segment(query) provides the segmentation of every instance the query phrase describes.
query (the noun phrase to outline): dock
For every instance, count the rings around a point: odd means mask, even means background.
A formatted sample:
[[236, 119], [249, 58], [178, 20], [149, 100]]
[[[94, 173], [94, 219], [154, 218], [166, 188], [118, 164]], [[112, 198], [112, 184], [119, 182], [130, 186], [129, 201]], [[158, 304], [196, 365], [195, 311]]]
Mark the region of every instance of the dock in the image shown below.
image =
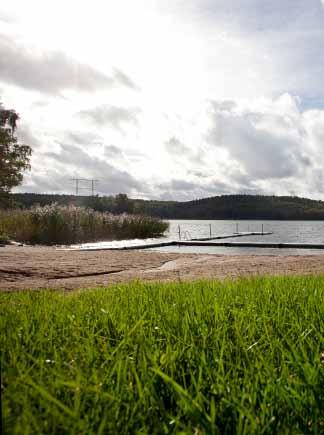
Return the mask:
[[[92, 246], [88, 244], [84, 246], [80, 245], [75, 247], [65, 248], [63, 250], [97, 251], [104, 250], [137, 250], [148, 249], [171, 246], [234, 246], [234, 242], [216, 242], [216, 240], [224, 240], [230, 238], [235, 238], [247, 236], [260, 236], [273, 234], [270, 232], [237, 232], [235, 233], [209, 237], [197, 238], [186, 240], [170, 240], [151, 242], [146, 242], [135, 244], [127, 244], [127, 241], [123, 241], [126, 243], [124, 245], [116, 246], [101, 246], [95, 243]], [[235, 246], [242, 246], [244, 245], [236, 242]]]
[[[95, 243], [91, 246], [90, 244], [75, 246], [68, 248], [63, 248], [63, 250], [95, 251], [106, 250], [138, 250], [160, 248], [171, 246], [186, 246], [217, 247], [240, 248], [263, 248], [286, 249], [293, 249], [324, 250], [324, 244], [318, 243], [291, 243], [269, 242], [258, 242], [250, 241], [246, 242], [242, 241], [226, 241], [226, 239], [232, 238], [230, 239], [251, 236], [261, 236], [274, 234], [271, 232], [238, 232], [231, 234], [227, 234], [209, 237], [195, 238], [187, 240], [172, 240], [148, 241], [136, 244], [126, 243], [129, 241], [107, 242], [106, 246], [101, 246]], [[115, 246], [109, 246], [109, 243], [115, 244]], [[116, 243], [120, 245], [116, 247]]]
[[269, 235], [274, 234], [271, 232], [237, 232], [232, 234], [226, 235], [222, 235], [210, 237], [202, 238], [193, 238], [188, 241], [210, 241], [224, 239], [241, 237], [248, 236], [258, 236]]
[[135, 245], [115, 247], [92, 247], [68, 248], [63, 250], [99, 251], [102, 250], [139, 250], [148, 249], [171, 246], [191, 246], [212, 247], [247, 248], [265, 248], [288, 249], [310, 249], [324, 250], [324, 244], [298, 243], [286, 243], [264, 242], [232, 242], [198, 241], [191, 240], [189, 241], [169, 241], [150, 244]]
[[235, 247], [240, 248], [240, 247], [244, 248], [248, 247], [257, 248], [266, 248], [289, 249], [324, 249], [324, 244], [304, 243], [294, 243], [260, 242], [217, 242], [209, 241], [211, 242], [201, 241], [180, 241], [175, 243], [176, 245], [183, 246], [203, 246], [226, 247]]

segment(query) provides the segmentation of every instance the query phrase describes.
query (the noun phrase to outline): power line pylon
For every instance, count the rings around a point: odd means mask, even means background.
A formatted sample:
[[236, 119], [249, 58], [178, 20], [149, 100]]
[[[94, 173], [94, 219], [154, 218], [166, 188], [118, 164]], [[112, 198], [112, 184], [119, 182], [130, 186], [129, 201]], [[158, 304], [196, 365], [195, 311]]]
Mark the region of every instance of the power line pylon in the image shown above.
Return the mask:
[[[95, 195], [95, 191], [96, 183], [100, 182], [98, 181], [100, 180], [92, 179], [78, 178], [74, 178], [69, 180], [75, 182], [75, 195], [78, 196], [80, 190], [84, 190], [91, 191], [91, 195], [93, 196]], [[82, 185], [82, 183], [87, 183], [87, 186]], [[89, 184], [90, 182], [90, 186]]]

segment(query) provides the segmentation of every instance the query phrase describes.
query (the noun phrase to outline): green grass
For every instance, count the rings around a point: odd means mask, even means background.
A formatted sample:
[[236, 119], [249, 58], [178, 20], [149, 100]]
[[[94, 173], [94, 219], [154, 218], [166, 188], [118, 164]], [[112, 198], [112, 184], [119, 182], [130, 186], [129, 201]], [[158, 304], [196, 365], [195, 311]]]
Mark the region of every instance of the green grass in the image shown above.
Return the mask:
[[137, 283], [69, 294], [57, 292], [26, 292], [0, 295], [2, 392], [5, 433], [28, 434], [152, 434], [156, 433], [215, 434], [319, 434], [324, 432], [324, 344], [323, 333], [324, 305], [324, 277], [279, 277], [191, 283], [149, 284]]
[[87, 208], [71, 206], [61, 206], [57, 204], [53, 204], [49, 206], [31, 208], [22, 210], [18, 209], [0, 210], [0, 232], [17, 241], [26, 243], [51, 245], [52, 244], [66, 244], [86, 242], [93, 242], [103, 240], [108, 240], [140, 238], [147, 238], [161, 236], [168, 229], [168, 223], [157, 218], [146, 216], [121, 214], [123, 215], [115, 215], [108, 213], [98, 212]]

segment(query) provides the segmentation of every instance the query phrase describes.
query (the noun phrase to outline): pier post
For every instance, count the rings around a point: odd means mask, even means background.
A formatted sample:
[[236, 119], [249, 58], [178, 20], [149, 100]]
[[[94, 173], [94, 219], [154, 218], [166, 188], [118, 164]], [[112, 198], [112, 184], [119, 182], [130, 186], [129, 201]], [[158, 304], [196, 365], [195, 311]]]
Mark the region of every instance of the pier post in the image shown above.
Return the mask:
[[264, 227], [262, 222], [262, 235], [264, 231]]
[[211, 224], [209, 224], [210, 234], [210, 238], [212, 238], [212, 228]]
[[238, 233], [238, 223], [236, 223], [236, 233]]
[[181, 229], [179, 224], [178, 226], [179, 240], [181, 240]]

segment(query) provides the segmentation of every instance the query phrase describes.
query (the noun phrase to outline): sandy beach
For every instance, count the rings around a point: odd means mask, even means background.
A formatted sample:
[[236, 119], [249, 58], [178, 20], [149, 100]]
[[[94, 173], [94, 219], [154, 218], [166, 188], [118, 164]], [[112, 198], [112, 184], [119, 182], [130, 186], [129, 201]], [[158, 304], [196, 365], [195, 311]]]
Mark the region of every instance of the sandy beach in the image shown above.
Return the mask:
[[70, 290], [102, 286], [139, 279], [147, 281], [191, 280], [217, 278], [234, 278], [240, 276], [259, 275], [324, 274], [324, 256], [315, 255], [303, 256], [229, 255], [163, 253], [148, 251], [68, 251], [58, 250], [52, 247], [29, 247], [7, 246], [0, 248], [0, 289], [10, 291], [16, 290], [49, 288]]

